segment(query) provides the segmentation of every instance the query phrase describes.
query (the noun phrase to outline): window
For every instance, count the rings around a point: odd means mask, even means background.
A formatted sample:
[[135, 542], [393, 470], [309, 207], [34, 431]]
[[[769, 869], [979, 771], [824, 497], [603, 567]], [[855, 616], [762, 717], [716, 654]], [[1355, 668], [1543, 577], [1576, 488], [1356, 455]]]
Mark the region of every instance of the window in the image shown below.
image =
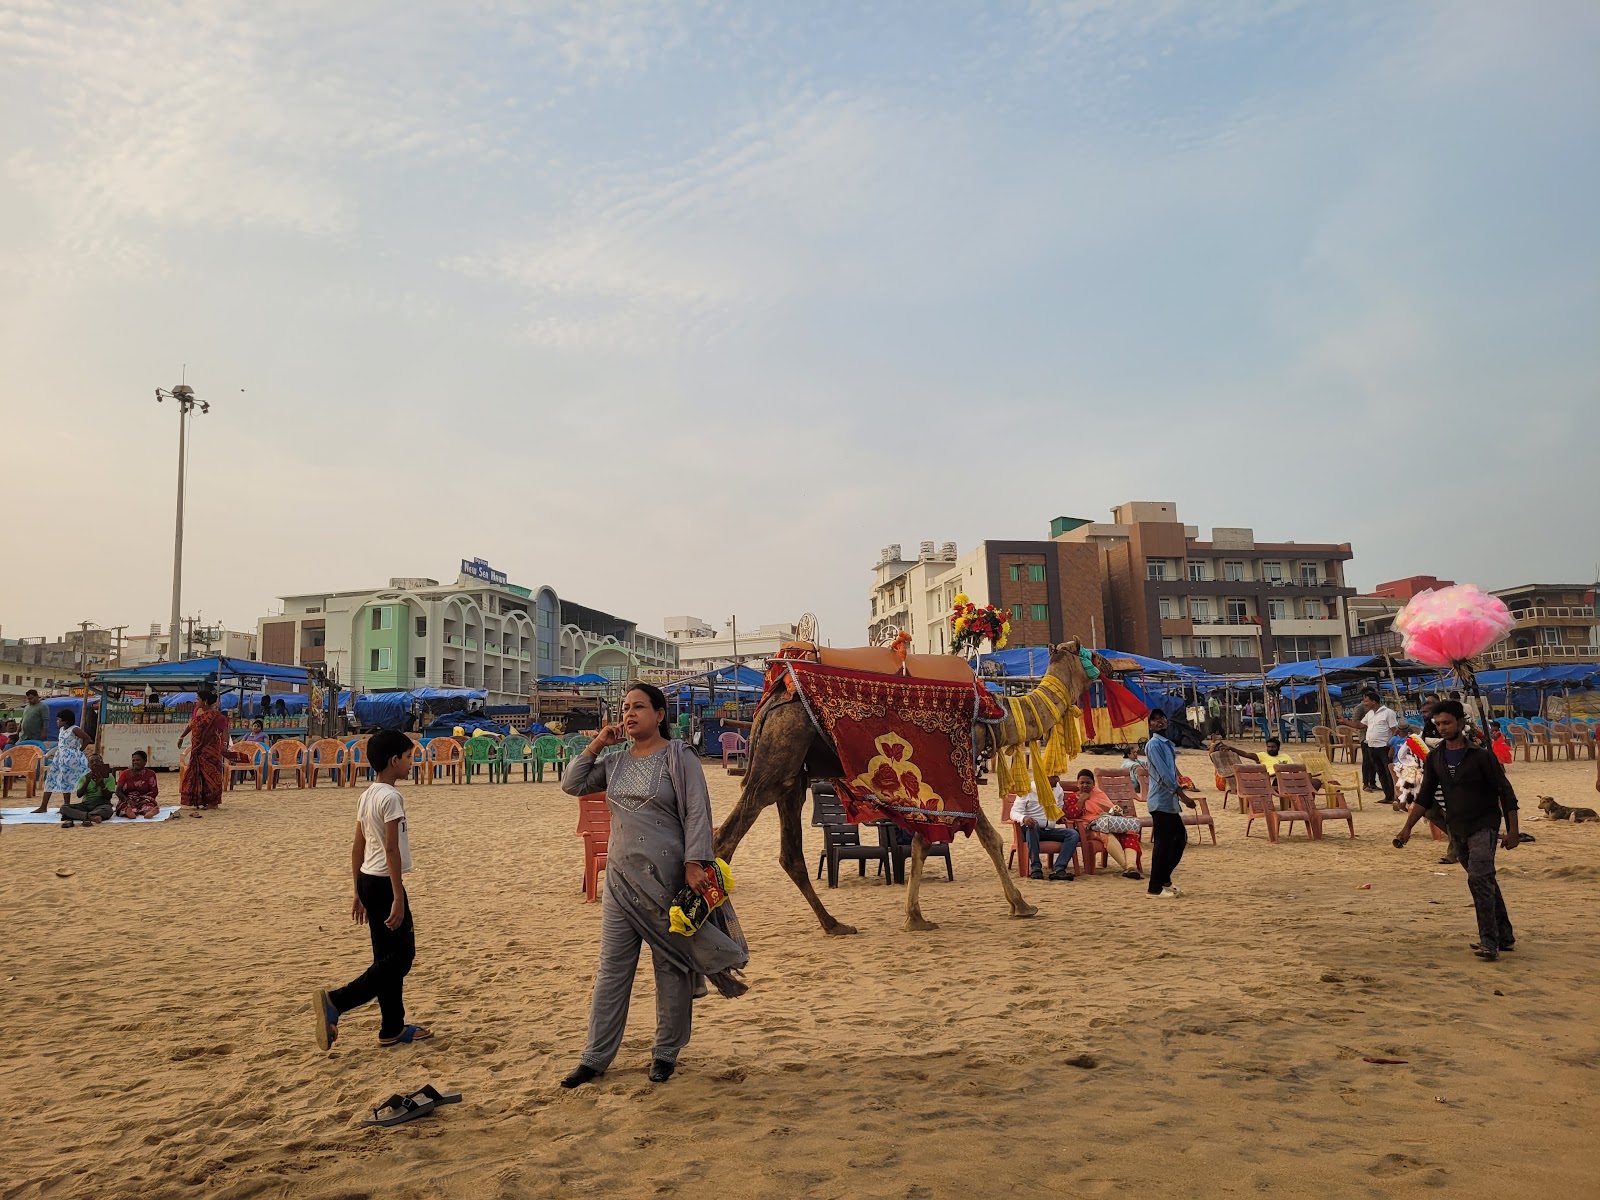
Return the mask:
[[374, 672], [383, 672], [391, 669], [391, 652], [389, 647], [371, 648], [370, 655], [370, 670]]
[[1231, 598], [1225, 601], [1227, 615], [1229, 623], [1245, 623], [1248, 619], [1248, 606], [1246, 600], [1235, 598]]
[[1244, 565], [1243, 561], [1224, 562], [1224, 581], [1240, 582], [1245, 580]]
[[1556, 645], [1560, 644], [1560, 631], [1554, 627], [1544, 627], [1540, 629], [1542, 644], [1549, 645]]
[[1024, 605], [1020, 603], [1011, 605], [1011, 615], [1013, 620], [1019, 620], [1023, 619]]
[[1212, 657], [1212, 642], [1210, 638], [1196, 638], [1192, 640], [1193, 650], [1193, 657], [1206, 658]]
[[538, 653], [540, 658], [547, 660], [553, 658], [553, 647], [551, 642], [542, 639], [538, 641]]
[[1031, 604], [1031, 616], [1034, 621], [1047, 621], [1049, 616], [1047, 604]]
[[1170, 658], [1174, 656], [1175, 652], [1173, 638], [1162, 638], [1161, 647], [1161, 651], [1163, 658]]
[[420, 639], [427, 637], [427, 618], [424, 616], [418, 616], [415, 621], [416, 636]]
[[1176, 619], [1176, 609], [1174, 597], [1163, 596], [1158, 598], [1159, 615], [1161, 619]]
[[1190, 614], [1193, 620], [1200, 623], [1209, 623], [1211, 618], [1211, 610], [1209, 600], [1205, 598], [1195, 598], [1190, 600]]
[[1316, 586], [1320, 583], [1318, 567], [1315, 563], [1300, 563], [1299, 568], [1301, 584], [1307, 586]]
[[414, 676], [420, 679], [427, 673], [426, 657], [418, 657], [414, 659]]
[[1208, 580], [1207, 564], [1202, 561], [1190, 561], [1187, 567], [1189, 580], [1195, 582], [1203, 582]]
[[1011, 564], [1008, 568], [1010, 582], [1018, 582], [1021, 578], [1021, 567], [1017, 564]]
[[371, 629], [376, 630], [388, 630], [393, 628], [394, 610], [393, 606], [377, 606], [372, 609], [372, 618]]
[[1028, 580], [1034, 582], [1044, 582], [1046, 577], [1044, 564], [1030, 564], [1028, 567]]
[[1236, 638], [1230, 639], [1230, 652], [1233, 657], [1254, 657], [1254, 644], [1250, 638]]
[[1268, 615], [1273, 620], [1282, 620], [1287, 618], [1287, 602], [1279, 598], [1270, 598], [1268, 602]]
[[1262, 562], [1262, 578], [1268, 582], [1281, 582], [1284, 577], [1282, 562], [1269, 562]]
[[1302, 608], [1305, 619], [1314, 620], [1321, 619], [1325, 616], [1324, 608], [1320, 600], [1305, 598], [1302, 602]]
[[1163, 560], [1148, 560], [1147, 565], [1147, 580], [1154, 581], [1167, 581], [1167, 563]]
[[871, 602], [871, 615], [876, 618], [878, 609], [877, 599], [873, 598]]
[[311, 647], [323, 647], [325, 644], [325, 630], [321, 629], [306, 630], [307, 644]]

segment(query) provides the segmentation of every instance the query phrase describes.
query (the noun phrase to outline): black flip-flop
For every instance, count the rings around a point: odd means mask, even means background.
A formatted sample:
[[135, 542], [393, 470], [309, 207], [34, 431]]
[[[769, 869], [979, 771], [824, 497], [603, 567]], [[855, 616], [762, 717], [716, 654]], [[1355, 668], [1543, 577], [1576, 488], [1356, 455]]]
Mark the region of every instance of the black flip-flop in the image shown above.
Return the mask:
[[373, 1109], [373, 1118], [362, 1123], [363, 1127], [391, 1127], [431, 1113], [438, 1102], [428, 1097], [420, 1100], [413, 1097], [395, 1094]]
[[430, 1084], [424, 1086], [412, 1094], [411, 1098], [423, 1097], [434, 1102], [435, 1105], [446, 1105], [458, 1103], [462, 1100], [462, 1093], [458, 1091], [450, 1092], [441, 1092]]

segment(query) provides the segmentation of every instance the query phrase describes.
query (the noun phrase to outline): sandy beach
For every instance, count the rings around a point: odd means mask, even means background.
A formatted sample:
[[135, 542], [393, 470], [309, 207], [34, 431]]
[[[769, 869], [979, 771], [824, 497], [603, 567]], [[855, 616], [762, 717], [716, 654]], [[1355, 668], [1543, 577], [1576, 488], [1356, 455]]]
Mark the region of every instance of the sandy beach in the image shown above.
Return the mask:
[[[513, 1197], [575, 1194], [872, 1197], [1141, 1194], [1195, 1196], [1592, 1195], [1600, 1177], [1600, 1029], [1595, 1004], [1600, 826], [1548, 823], [1533, 810], [1537, 792], [1593, 807], [1593, 763], [1516, 764], [1529, 845], [1500, 857], [1502, 886], [1520, 938], [1517, 952], [1485, 965], [1467, 951], [1475, 932], [1464, 877], [1423, 834], [1400, 852], [1389, 844], [1403, 817], [1366, 799], [1357, 837], [1270, 844], [1212, 798], [1221, 844], [1191, 846], [1177, 877], [1188, 897], [1158, 902], [1118, 875], [1022, 886], [1042, 910], [1035, 921], [1011, 921], [977, 840], [957, 841], [954, 884], [931, 867], [923, 908], [942, 928], [922, 936], [900, 932], [903, 891], [849, 875], [823, 900], [860, 935], [827, 939], [777, 864], [777, 819], [769, 810], [737, 853], [737, 902], [752, 948], [748, 997], [698, 1003], [694, 1038], [671, 1084], [646, 1082], [653, 1007], [649, 967], [640, 972], [624, 1051], [606, 1078], [574, 1093], [556, 1087], [582, 1049], [600, 912], [582, 901], [575, 803], [552, 783], [408, 788], [418, 959], [407, 992], [409, 1014], [437, 1031], [430, 1044], [380, 1050], [375, 1008], [347, 1015], [332, 1053], [314, 1047], [306, 1000], [313, 986], [343, 983], [367, 962], [366, 934], [348, 923], [352, 790], [231, 792], [221, 812], [134, 828], [5, 827], [0, 842], [8, 1048], [0, 1074], [10, 1105], [0, 1197]], [[465, 1092], [465, 1102], [394, 1130], [359, 1128], [373, 1103], [428, 1082]], [[708, 763], [716, 816], [732, 808], [739, 783]], [[1209, 785], [1204, 757], [1188, 753], [1182, 767]], [[821, 837], [806, 829], [813, 866]]]

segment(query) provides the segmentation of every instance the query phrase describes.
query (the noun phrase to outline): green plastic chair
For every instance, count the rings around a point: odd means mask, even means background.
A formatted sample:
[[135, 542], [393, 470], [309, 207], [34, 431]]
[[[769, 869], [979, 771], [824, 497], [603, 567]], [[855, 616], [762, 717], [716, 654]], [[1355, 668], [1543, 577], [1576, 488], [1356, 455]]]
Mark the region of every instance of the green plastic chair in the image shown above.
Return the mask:
[[592, 739], [590, 736], [579, 733], [566, 735], [564, 742], [567, 751], [566, 759], [569, 763], [585, 750]]
[[535, 758], [535, 780], [542, 782], [544, 767], [550, 765], [554, 767], [557, 780], [561, 779], [566, 761], [566, 745], [561, 738], [554, 735], [543, 735], [534, 740], [533, 747]]
[[489, 775], [489, 782], [497, 783], [500, 773], [499, 747], [496, 739], [489, 737], [469, 737], [464, 739], [463, 754], [465, 781], [470, 784], [473, 774], [480, 769], [486, 770]]
[[500, 744], [499, 764], [502, 780], [508, 782], [510, 771], [519, 764], [522, 768], [525, 782], [530, 780], [530, 768], [536, 768], [534, 745], [524, 734], [514, 733], [505, 737]]

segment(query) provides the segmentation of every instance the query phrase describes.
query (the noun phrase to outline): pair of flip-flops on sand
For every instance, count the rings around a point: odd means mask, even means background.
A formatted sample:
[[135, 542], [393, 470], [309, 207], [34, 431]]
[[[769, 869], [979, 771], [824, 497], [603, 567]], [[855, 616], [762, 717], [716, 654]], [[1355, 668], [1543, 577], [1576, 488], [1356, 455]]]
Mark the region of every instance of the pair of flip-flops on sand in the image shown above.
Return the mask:
[[441, 1092], [431, 1085], [426, 1085], [420, 1089], [408, 1095], [395, 1094], [373, 1109], [373, 1118], [362, 1123], [364, 1127], [390, 1127], [430, 1114], [436, 1107], [460, 1102], [463, 1095], [459, 1092]]

